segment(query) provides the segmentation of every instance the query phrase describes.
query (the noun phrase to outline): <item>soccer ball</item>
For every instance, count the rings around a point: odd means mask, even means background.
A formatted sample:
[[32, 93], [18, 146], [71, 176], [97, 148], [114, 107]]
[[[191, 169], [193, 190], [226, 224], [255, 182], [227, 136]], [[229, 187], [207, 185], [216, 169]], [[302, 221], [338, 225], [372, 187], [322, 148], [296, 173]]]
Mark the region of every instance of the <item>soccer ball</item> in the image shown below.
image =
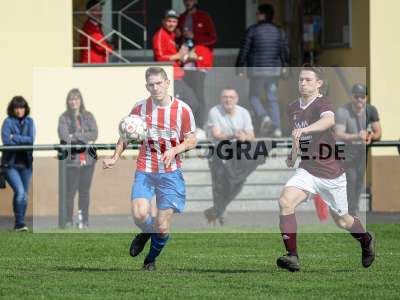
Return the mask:
[[135, 141], [142, 141], [146, 138], [147, 134], [147, 125], [145, 121], [140, 116], [131, 114], [121, 120], [119, 124], [119, 133], [120, 137], [125, 141], [123, 142], [129, 143]]

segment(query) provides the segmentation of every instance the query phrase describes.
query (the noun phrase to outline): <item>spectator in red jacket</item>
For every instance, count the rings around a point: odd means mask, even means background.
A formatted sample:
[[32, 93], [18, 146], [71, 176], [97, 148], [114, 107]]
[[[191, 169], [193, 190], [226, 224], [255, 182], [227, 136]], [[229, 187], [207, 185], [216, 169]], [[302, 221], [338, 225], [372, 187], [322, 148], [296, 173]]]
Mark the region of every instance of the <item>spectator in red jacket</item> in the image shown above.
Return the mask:
[[153, 37], [153, 45], [154, 61], [160, 61], [175, 62], [174, 67], [174, 93], [176, 97], [186, 102], [191, 108], [196, 119], [198, 116], [199, 104], [196, 96], [192, 89], [183, 81], [183, 78], [185, 73], [181, 66], [183, 61], [187, 61], [189, 58], [189, 48], [183, 44], [179, 50], [175, 40], [176, 36], [175, 32], [178, 25], [178, 14], [173, 10], [167, 10], [162, 21], [162, 27], [157, 31]]
[[[186, 10], [179, 18], [179, 24], [178, 37], [189, 43], [193, 42], [194, 46], [203, 46], [207, 48], [212, 51], [215, 45], [217, 40], [217, 36], [214, 23], [212, 19], [208, 13], [202, 10], [198, 9], [198, 0], [184, 0], [184, 3]], [[211, 68], [211, 62], [203, 62], [203, 64], [209, 64]]]
[[185, 63], [184, 67], [186, 71], [185, 80], [194, 90], [201, 104], [201, 108], [203, 108], [196, 123], [199, 129], [204, 126], [205, 113], [204, 84], [206, 73], [206, 71], [212, 68], [213, 64], [213, 49], [217, 40], [217, 36], [214, 23], [212, 19], [208, 13], [198, 8], [198, 0], [183, 0], [186, 10], [180, 17], [177, 33], [180, 43], [184, 43], [191, 49], [193, 49], [195, 61]]
[[[89, 16], [82, 29], [83, 32], [89, 36], [92, 39], [89, 43], [89, 38], [82, 34], [81, 33], [80, 40], [80, 47], [89, 47], [89, 50], [85, 49], [81, 50], [80, 63], [107, 63], [108, 61], [109, 55], [112, 50], [112, 46], [105, 41], [101, 23], [99, 22], [102, 18], [102, 2], [98, 0], [89, 0], [86, 7], [89, 14]], [[99, 41], [97, 43], [92, 40]]]

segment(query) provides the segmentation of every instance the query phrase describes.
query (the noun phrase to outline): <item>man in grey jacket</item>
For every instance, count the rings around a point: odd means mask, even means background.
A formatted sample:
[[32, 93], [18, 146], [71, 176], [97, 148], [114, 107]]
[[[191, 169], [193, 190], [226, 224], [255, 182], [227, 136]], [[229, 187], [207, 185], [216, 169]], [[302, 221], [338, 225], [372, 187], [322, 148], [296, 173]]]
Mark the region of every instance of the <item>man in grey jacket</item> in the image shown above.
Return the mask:
[[[261, 124], [260, 131], [266, 133], [273, 129], [273, 136], [278, 137], [282, 136], [280, 121], [280, 109], [278, 99], [278, 80], [281, 74], [282, 67], [289, 62], [289, 49], [286, 35], [283, 30], [273, 24], [274, 10], [272, 6], [268, 4], [258, 6], [257, 19], [257, 24], [250, 26], [248, 29], [237, 59], [236, 66], [238, 69], [239, 75], [243, 75], [243, 68], [247, 66], [247, 74], [250, 79], [250, 99], [254, 111]], [[269, 114], [261, 101], [260, 94], [262, 90], [265, 90], [269, 105]]]

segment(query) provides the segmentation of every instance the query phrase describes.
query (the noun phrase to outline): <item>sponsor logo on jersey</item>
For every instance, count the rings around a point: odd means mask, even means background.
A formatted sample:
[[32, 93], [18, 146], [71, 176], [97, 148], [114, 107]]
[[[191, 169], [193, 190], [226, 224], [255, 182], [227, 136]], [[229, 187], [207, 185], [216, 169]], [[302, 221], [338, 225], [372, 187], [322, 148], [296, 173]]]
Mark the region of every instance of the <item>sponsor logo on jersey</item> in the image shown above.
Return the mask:
[[177, 132], [164, 129], [154, 128], [154, 127], [149, 129], [149, 136], [152, 138], [161, 138], [167, 140], [169, 140], [173, 138], [178, 138]]
[[299, 122], [295, 122], [295, 128], [297, 129], [304, 128], [308, 126], [308, 122], [305, 120]]

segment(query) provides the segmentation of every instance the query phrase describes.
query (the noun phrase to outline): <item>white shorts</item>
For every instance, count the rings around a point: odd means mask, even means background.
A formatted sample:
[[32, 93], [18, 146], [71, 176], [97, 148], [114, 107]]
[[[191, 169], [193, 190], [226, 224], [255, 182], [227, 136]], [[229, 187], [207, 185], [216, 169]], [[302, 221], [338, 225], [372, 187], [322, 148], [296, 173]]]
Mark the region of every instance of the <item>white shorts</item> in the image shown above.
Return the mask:
[[304, 169], [298, 168], [293, 176], [289, 180], [284, 187], [295, 187], [308, 193], [309, 195], [308, 201], [313, 195], [319, 194], [326, 203], [337, 215], [342, 216], [347, 214], [348, 212], [347, 191], [346, 186], [347, 186], [346, 177], [345, 173], [338, 177], [333, 179], [322, 178], [314, 176]]

